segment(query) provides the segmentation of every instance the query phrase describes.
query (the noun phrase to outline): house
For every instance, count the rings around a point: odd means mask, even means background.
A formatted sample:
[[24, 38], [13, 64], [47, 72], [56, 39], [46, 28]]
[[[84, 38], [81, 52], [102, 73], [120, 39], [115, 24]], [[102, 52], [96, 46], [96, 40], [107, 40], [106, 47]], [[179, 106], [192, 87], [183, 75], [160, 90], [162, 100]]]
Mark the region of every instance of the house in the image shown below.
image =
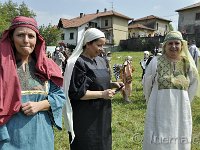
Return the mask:
[[150, 37], [148, 36], [153, 36], [154, 34], [155, 29], [149, 28], [141, 24], [132, 24], [134, 25], [130, 25], [128, 26], [129, 34], [129, 38], [140, 37], [148, 37], [146, 36]]
[[200, 2], [194, 4], [193, 5], [187, 6], [183, 8], [176, 10], [176, 13], [177, 11], [179, 15], [178, 26], [178, 30], [184, 34], [184, 33], [191, 34], [200, 33]]
[[139, 36], [147, 36], [145, 37], [152, 36], [157, 36], [161, 35], [163, 36], [167, 33], [169, 32], [169, 25], [171, 21], [166, 19], [162, 18], [152, 15], [148, 16], [134, 20], [132, 20], [129, 24], [129, 35], [134, 36], [134, 35]]
[[90, 14], [86, 14], [80, 13], [80, 16], [77, 17], [72, 19], [68, 19], [60, 18], [58, 25], [58, 29], [62, 30], [61, 41], [59, 42], [62, 42], [66, 44], [76, 45], [84, 31], [88, 28], [93, 27], [97, 28], [104, 32], [107, 40], [106, 43], [108, 45], [118, 45], [120, 41], [128, 38], [128, 21], [132, 19], [131, 18], [112, 10], [109, 11], [105, 8], [103, 12], [98, 11], [97, 9], [96, 13]]

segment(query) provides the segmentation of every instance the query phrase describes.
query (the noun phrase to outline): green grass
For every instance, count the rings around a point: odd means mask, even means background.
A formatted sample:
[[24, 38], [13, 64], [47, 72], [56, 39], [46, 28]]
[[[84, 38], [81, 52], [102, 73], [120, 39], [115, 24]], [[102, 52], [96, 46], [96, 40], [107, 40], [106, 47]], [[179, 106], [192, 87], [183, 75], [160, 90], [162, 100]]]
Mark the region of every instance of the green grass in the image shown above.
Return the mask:
[[[129, 55], [133, 57], [133, 65], [135, 69], [133, 76], [133, 85], [132, 83], [133, 89], [131, 97], [132, 104], [127, 104], [124, 102], [120, 93], [116, 95], [112, 101], [112, 110], [113, 108], [112, 117], [112, 132], [113, 142], [112, 144], [113, 150], [142, 150], [142, 142], [144, 130], [144, 123], [146, 108], [146, 104], [144, 98], [142, 89], [141, 78], [142, 70], [139, 63], [143, 56], [143, 52], [116, 52], [112, 54], [111, 65], [118, 63], [122, 63], [125, 57]], [[192, 104], [193, 120], [193, 137], [192, 150], [200, 150], [200, 99], [195, 99]], [[55, 150], [69, 150], [69, 142], [68, 138], [65, 127], [62, 131], [55, 130]], [[112, 79], [114, 80], [114, 76]]]

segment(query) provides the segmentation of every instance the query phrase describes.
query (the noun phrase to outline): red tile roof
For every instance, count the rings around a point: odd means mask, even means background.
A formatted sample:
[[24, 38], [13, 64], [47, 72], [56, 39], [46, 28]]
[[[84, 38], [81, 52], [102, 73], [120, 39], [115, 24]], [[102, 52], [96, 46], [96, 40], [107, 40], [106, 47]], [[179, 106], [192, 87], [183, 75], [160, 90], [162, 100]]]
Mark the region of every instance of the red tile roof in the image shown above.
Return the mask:
[[176, 12], [177, 12], [190, 9], [198, 7], [200, 7], [200, 2], [199, 2], [197, 3], [196, 3], [192, 5], [186, 7], [176, 10]]
[[143, 29], [154, 31], [156, 30], [145, 26], [141, 24], [132, 24], [134, 25], [129, 25], [128, 28], [130, 29], [134, 29], [138, 28]]
[[146, 20], [156, 19], [163, 20], [169, 22], [170, 22], [172, 21], [162, 18], [152, 15], [151, 15], [149, 16], [148, 16], [134, 20], [132, 21], [134, 22]]
[[60, 20], [63, 26], [63, 28], [78, 27], [90, 21], [100, 17], [109, 16], [116, 16], [129, 20], [130, 20], [132, 19], [124, 15], [117, 12], [110, 10], [112, 11], [101, 12], [90, 14], [83, 14], [81, 18], [80, 16], [72, 19], [68, 19], [60, 18]]

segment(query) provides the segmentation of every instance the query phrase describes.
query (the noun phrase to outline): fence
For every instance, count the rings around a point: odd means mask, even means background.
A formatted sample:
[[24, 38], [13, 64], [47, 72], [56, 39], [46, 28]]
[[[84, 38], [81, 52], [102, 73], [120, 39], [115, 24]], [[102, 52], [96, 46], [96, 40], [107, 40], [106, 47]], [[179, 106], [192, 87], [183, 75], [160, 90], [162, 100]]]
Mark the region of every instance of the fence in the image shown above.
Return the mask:
[[[159, 47], [159, 44], [163, 42], [165, 37], [166, 36], [156, 36], [154, 37], [144, 37], [132, 38], [125, 40], [121, 40], [119, 45], [121, 49], [121, 51], [146, 51], [144, 50], [150, 51], [154, 49]], [[191, 40], [196, 40], [197, 47], [200, 47], [200, 34], [183, 34], [183, 38], [189, 42]]]

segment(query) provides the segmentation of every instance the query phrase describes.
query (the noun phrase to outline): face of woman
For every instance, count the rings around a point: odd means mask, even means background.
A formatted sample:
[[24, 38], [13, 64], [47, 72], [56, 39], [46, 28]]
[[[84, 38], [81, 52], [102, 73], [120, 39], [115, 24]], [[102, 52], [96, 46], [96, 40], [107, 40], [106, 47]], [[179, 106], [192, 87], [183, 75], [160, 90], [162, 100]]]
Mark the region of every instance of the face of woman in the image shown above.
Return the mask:
[[36, 43], [36, 32], [29, 28], [25, 27], [19, 27], [17, 28], [16, 28], [13, 34], [13, 38], [14, 44], [16, 48], [17, 52], [17, 56], [21, 56], [22, 57], [30, 55], [33, 51], [35, 47]]
[[182, 45], [180, 40], [171, 40], [167, 42], [166, 41], [165, 48], [165, 55], [169, 58], [174, 59], [178, 59], [180, 56]]
[[87, 44], [88, 54], [89, 54], [91, 58], [97, 57], [101, 52], [103, 49], [104, 44], [105, 46], [105, 38], [99, 38], [98, 40], [93, 42], [94, 43], [89, 43]]

